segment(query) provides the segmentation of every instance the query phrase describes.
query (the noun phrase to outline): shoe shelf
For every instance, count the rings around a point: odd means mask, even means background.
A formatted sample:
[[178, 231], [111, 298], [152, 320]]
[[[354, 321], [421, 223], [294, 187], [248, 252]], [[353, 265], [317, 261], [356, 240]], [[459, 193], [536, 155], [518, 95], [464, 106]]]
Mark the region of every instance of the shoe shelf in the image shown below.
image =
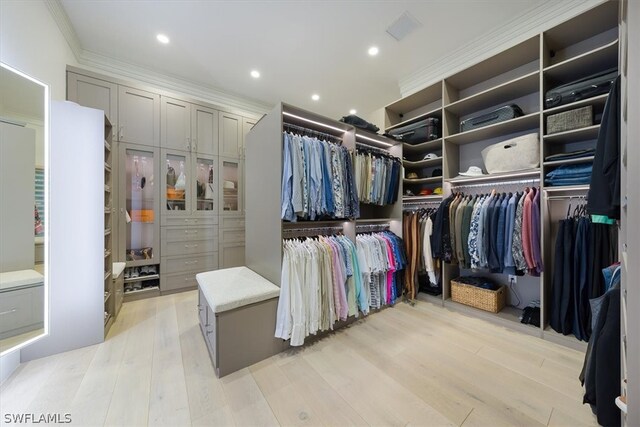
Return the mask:
[[444, 106], [446, 111], [459, 116], [470, 114], [489, 107], [507, 103], [509, 101], [530, 94], [535, 93], [539, 91], [539, 71], [535, 71], [516, 78], [465, 98], [459, 100]]
[[589, 190], [589, 184], [585, 184], [583, 185], [560, 186], [545, 186], [543, 191], [550, 193], [573, 192], [585, 192]]
[[105, 282], [107, 280], [111, 277], [111, 270], [110, 270], [106, 272], [105, 271], [104, 277]]
[[557, 144], [566, 144], [576, 142], [592, 140], [597, 139], [600, 126], [601, 125], [597, 124], [591, 126], [557, 133], [544, 135], [544, 141], [547, 142]]
[[143, 275], [136, 277], [132, 277], [124, 279], [124, 283], [140, 282], [143, 281], [156, 280], [160, 278], [160, 274], [153, 274], [151, 275]]
[[570, 159], [553, 161], [547, 161], [543, 163], [543, 166], [554, 166], [569, 165], [576, 164], [589, 163], [593, 162], [594, 158], [594, 156], [589, 156], [587, 157], [578, 158], [574, 159]]
[[429, 151], [440, 151], [442, 148], [442, 137], [437, 139], [417, 144], [413, 144], [403, 143], [403, 153], [416, 154], [421, 153], [425, 153]]
[[531, 129], [539, 129], [540, 119], [540, 115], [538, 111], [530, 114], [494, 124], [444, 137], [445, 141], [451, 143], [458, 145], [462, 145], [500, 136]]
[[442, 176], [437, 176], [439, 177], [420, 178], [414, 179], [403, 179], [403, 183], [408, 184], [421, 184], [440, 183], [442, 180]]
[[535, 179], [539, 179], [540, 175], [540, 169], [538, 168], [504, 173], [498, 173], [473, 177], [460, 177], [445, 179], [446, 182], [453, 185], [468, 184], [487, 182], [495, 182], [499, 184], [499, 181], [512, 180], [524, 180], [528, 178]]
[[584, 75], [588, 75], [598, 71], [603, 71], [609, 68], [616, 67], [618, 62], [618, 39], [579, 55], [553, 65], [543, 68], [544, 76], [553, 80], [561, 82], [568, 82]]
[[443, 164], [442, 163], [442, 157], [437, 157], [437, 158], [418, 161], [413, 161], [403, 160], [403, 164], [405, 168], [418, 168], [429, 167], [439, 165]]
[[140, 289], [127, 291], [124, 292], [125, 295], [129, 295], [140, 294], [155, 291], [159, 291], [159, 286], [150, 286], [152, 287], [148, 287]]
[[112, 293], [110, 292], [105, 292], [104, 299], [104, 303], [107, 303], [108, 299], [111, 297]]
[[403, 202], [409, 202], [428, 201], [433, 200], [437, 201], [442, 199], [442, 195], [428, 195], [426, 196], [403, 196]]
[[608, 94], [604, 94], [571, 103], [543, 110], [543, 113], [545, 116], [575, 109], [585, 106], [589, 105], [593, 105], [595, 107], [601, 107], [596, 109], [601, 109], [607, 101]]

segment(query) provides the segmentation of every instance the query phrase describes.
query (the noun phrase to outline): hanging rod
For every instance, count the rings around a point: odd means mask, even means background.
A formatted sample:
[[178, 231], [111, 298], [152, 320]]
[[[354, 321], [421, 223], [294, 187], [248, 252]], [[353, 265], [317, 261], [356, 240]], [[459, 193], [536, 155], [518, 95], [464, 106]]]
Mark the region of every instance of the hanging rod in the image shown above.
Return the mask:
[[307, 233], [307, 232], [312, 233], [324, 232], [329, 231], [342, 231], [344, 227], [338, 226], [327, 226], [325, 227], [314, 227], [290, 228], [282, 229], [283, 233], [298, 233], [302, 232]]
[[548, 196], [547, 195], [546, 200], [574, 200], [572, 199], [588, 201], [587, 200], [587, 196], [585, 195], [562, 195], [560, 196]]
[[382, 231], [387, 230], [391, 227], [390, 226], [389, 224], [369, 224], [365, 225], [356, 225], [356, 232], [369, 231]]
[[449, 182], [452, 188], [465, 188], [488, 187], [497, 187], [510, 185], [527, 184], [532, 184], [538, 182], [540, 182], [540, 178], [530, 178], [526, 179], [507, 181], [495, 181], [483, 183], [469, 184], [457, 184], [453, 182]]
[[388, 150], [363, 143], [359, 142], [356, 142], [356, 149], [360, 148], [364, 151], [368, 151], [374, 153], [378, 153], [387, 157], [392, 157], [399, 160], [401, 159], [391, 155]]
[[334, 135], [312, 129], [297, 125], [284, 122], [283, 127], [297, 130], [308, 133], [315, 134], [316, 136], [320, 136], [338, 141], [340, 143], [342, 143], [342, 138]]

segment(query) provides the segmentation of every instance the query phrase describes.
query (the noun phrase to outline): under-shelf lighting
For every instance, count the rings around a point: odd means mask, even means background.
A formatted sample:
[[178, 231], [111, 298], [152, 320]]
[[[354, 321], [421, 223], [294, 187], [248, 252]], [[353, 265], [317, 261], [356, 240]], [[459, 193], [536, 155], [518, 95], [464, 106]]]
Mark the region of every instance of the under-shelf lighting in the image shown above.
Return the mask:
[[377, 140], [364, 135], [359, 134], [358, 133], [357, 138], [361, 138], [375, 143], [390, 147], [394, 146], [394, 144], [392, 144], [382, 141]]
[[341, 133], [345, 133], [347, 131], [346, 130], [334, 127], [321, 122], [316, 121], [312, 120], [299, 116], [293, 114], [288, 112], [283, 112], [283, 116], [284, 115], [300, 120], [330, 129], [337, 131]]

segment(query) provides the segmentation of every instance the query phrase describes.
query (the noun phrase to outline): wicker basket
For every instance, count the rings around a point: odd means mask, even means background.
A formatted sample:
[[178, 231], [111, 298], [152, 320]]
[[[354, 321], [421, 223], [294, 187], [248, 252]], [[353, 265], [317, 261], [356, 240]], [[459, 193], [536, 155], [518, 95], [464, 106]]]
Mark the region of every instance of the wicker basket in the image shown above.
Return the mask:
[[451, 282], [451, 297], [453, 301], [479, 309], [495, 313], [500, 312], [506, 303], [506, 291], [505, 286], [501, 286], [497, 291], [480, 288], [475, 286], [469, 285], [453, 280]]
[[593, 125], [593, 110], [591, 105], [563, 112], [553, 115], [547, 116], [547, 134], [551, 134], [566, 131], [587, 127]]

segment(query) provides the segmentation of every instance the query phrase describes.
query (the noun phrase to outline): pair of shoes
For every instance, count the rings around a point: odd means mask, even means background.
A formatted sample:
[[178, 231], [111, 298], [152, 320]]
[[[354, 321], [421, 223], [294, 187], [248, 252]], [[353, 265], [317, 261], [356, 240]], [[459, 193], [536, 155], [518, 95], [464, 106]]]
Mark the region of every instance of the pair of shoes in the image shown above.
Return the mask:
[[140, 276], [145, 276], [149, 275], [149, 270], [148, 266], [144, 266], [140, 268]]
[[125, 284], [124, 289], [124, 293], [128, 293], [134, 290], [133, 289], [133, 288], [130, 283], [126, 283], [128, 284]]
[[129, 279], [130, 277], [130, 272], [131, 268], [126, 268], [124, 272], [124, 279]]
[[140, 274], [139, 271], [140, 270], [136, 267], [133, 267], [131, 270], [130, 277], [133, 278], [138, 278]]
[[155, 265], [152, 265], [148, 266], [148, 274], [151, 275], [156, 275], [157, 273], [157, 266]]
[[136, 281], [138, 282], [134, 282], [130, 285], [132, 285], [132, 290], [140, 290], [144, 287], [143, 286], [141, 281]]

